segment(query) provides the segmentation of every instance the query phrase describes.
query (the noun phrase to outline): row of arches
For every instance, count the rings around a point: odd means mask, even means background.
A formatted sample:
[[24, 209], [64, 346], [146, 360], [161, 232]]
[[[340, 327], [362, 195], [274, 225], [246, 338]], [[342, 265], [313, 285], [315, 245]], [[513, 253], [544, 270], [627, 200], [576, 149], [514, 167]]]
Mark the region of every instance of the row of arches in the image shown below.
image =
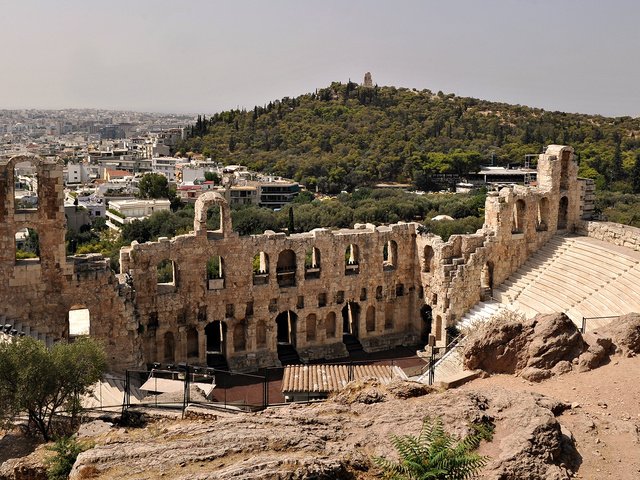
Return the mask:
[[[352, 301], [346, 303], [341, 310], [339, 318], [336, 312], [329, 312], [322, 319], [314, 312], [302, 318], [292, 310], [281, 311], [275, 318], [275, 338], [277, 346], [286, 345], [295, 348], [303, 338], [306, 343], [312, 343], [320, 339], [320, 333], [324, 331], [324, 338], [333, 339], [346, 336], [359, 337], [361, 327], [369, 334], [380, 328], [387, 330], [395, 328], [393, 304], [385, 304], [383, 324], [377, 325], [376, 307], [371, 305], [366, 308], [364, 322], [360, 326], [361, 308], [357, 302]], [[212, 357], [245, 351], [247, 347], [247, 321], [238, 322], [232, 328], [224, 321], [216, 320], [206, 325], [202, 331], [205, 337], [203, 343], [208, 366]], [[184, 333], [187, 360], [196, 364], [201, 359], [201, 332], [194, 326], [188, 326]], [[165, 362], [175, 362], [178, 358], [178, 344], [174, 331], [167, 331], [162, 336], [162, 357], [156, 359]], [[255, 348], [259, 350], [268, 347], [268, 328], [265, 320], [259, 320], [255, 327]], [[230, 327], [231, 329], [232, 345], [228, 344]], [[156, 356], [155, 350], [150, 352], [150, 356]]]
[[[526, 219], [528, 206], [524, 199], [518, 199], [514, 205], [512, 219], [512, 234], [520, 234], [524, 233], [526, 226]], [[548, 231], [550, 220], [550, 212], [549, 201], [547, 197], [541, 197], [536, 205], [535, 226], [536, 231]], [[557, 230], [567, 229], [568, 207], [568, 196], [562, 196], [559, 202], [558, 211]]]
[[[276, 276], [278, 284], [282, 288], [295, 286], [298, 263], [296, 253], [291, 249], [285, 249], [279, 253], [276, 265]], [[207, 289], [212, 290], [224, 288], [225, 269], [223, 256], [215, 255], [208, 259], [206, 266]], [[253, 285], [259, 285], [268, 284], [271, 271], [269, 255], [261, 250], [252, 258]], [[175, 262], [169, 259], [164, 259], [156, 265], [156, 279], [158, 285], [177, 286], [176, 267]], [[313, 247], [306, 251], [304, 262], [304, 271], [305, 279], [315, 279], [320, 278], [321, 270], [321, 253], [318, 248]], [[359, 247], [355, 244], [350, 244], [345, 251], [345, 275], [359, 274], [360, 258]], [[396, 268], [398, 263], [398, 249], [396, 241], [388, 240], [383, 247], [383, 270], [392, 270]]]

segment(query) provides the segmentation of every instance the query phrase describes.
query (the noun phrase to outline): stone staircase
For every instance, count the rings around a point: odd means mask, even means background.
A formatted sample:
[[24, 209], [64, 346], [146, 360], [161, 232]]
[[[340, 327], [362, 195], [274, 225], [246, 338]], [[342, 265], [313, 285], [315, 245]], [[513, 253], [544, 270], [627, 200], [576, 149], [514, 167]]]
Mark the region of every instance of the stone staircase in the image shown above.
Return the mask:
[[[640, 252], [606, 243], [589, 237], [556, 236], [530, 258], [525, 264], [494, 291], [494, 297], [500, 302], [530, 317], [540, 313], [564, 312], [577, 324], [581, 327], [583, 317], [608, 317], [640, 311], [640, 258]], [[586, 329], [593, 329], [609, 322], [611, 318], [588, 320]]]
[[11, 338], [28, 336], [44, 342], [47, 347], [51, 347], [55, 341], [54, 337], [50, 336], [51, 335], [41, 333], [20, 321], [9, 319], [4, 315], [0, 315], [0, 341], [9, 341]]

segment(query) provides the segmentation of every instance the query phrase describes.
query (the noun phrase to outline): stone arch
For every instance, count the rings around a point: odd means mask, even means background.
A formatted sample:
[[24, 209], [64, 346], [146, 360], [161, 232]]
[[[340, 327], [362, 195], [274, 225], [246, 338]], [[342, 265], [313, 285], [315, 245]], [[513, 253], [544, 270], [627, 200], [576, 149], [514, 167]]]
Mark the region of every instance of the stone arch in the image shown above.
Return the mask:
[[375, 307], [371, 305], [367, 308], [366, 313], [366, 318], [365, 327], [367, 332], [374, 332], [376, 329], [376, 316]]
[[223, 196], [216, 192], [206, 192], [199, 196], [195, 203], [194, 226], [194, 231], [196, 235], [207, 233], [207, 210], [213, 205], [217, 205], [220, 210], [220, 228], [211, 233], [218, 233], [225, 237], [229, 236], [232, 232], [232, 224], [229, 206]]
[[279, 254], [276, 268], [278, 285], [281, 287], [288, 287], [295, 286], [296, 282], [296, 271], [297, 267], [296, 262], [296, 255], [294, 251], [290, 249], [287, 249], [280, 252]]
[[70, 307], [68, 314], [68, 332], [69, 338], [74, 338], [80, 336], [90, 335], [91, 317], [89, 309], [84, 305], [74, 305]]
[[360, 262], [359, 249], [358, 245], [354, 244], [347, 245], [345, 252], [345, 275], [351, 275], [359, 273], [359, 266]]
[[282, 312], [276, 317], [276, 340], [278, 344], [289, 344], [295, 346], [296, 342], [296, 330], [297, 314], [290, 310]]
[[317, 316], [314, 314], [309, 314], [306, 319], [306, 338], [307, 342], [312, 342], [316, 340], [317, 320]]
[[547, 197], [542, 197], [539, 201], [537, 206], [536, 229], [538, 231], [547, 231], [548, 227], [549, 219], [549, 201]]
[[516, 234], [523, 233], [525, 228], [526, 204], [523, 199], [518, 199], [515, 203], [513, 212], [512, 229], [512, 233]]
[[336, 314], [333, 312], [329, 312], [325, 318], [325, 330], [327, 338], [335, 338], [336, 334]]
[[567, 196], [562, 196], [559, 202], [558, 214], [557, 229], [562, 230], [566, 229], [568, 225], [568, 211], [569, 201]]
[[434, 249], [429, 245], [425, 245], [423, 253], [423, 272], [428, 273], [432, 271], [433, 269]]
[[320, 277], [321, 265], [321, 258], [320, 251], [317, 247], [312, 247], [305, 253], [305, 279], [312, 279]]
[[199, 348], [199, 334], [197, 328], [194, 326], [189, 326], [186, 331], [186, 341], [187, 359], [191, 361], [197, 361], [199, 358], [200, 349]]
[[163, 339], [163, 362], [174, 362], [176, 357], [175, 356], [175, 346], [176, 348], [175, 338], [173, 332], [169, 331], [164, 334]]
[[41, 261], [40, 238], [37, 228], [27, 227], [15, 233], [14, 238], [15, 262], [38, 263]]
[[268, 284], [269, 274], [269, 255], [262, 250], [254, 255], [252, 260], [253, 280], [253, 285], [261, 285]]
[[342, 308], [343, 330], [343, 335], [352, 335], [357, 338], [359, 334], [359, 323], [360, 307], [357, 302], [350, 301]]
[[215, 354], [220, 354], [225, 355], [226, 351], [226, 341], [227, 325], [222, 321], [217, 320], [210, 323], [205, 327], [206, 343], [206, 352], [208, 357]]
[[383, 250], [383, 270], [392, 270], [397, 268], [398, 253], [398, 249], [397, 244], [394, 240], [390, 240], [385, 243]]
[[233, 336], [234, 352], [238, 352], [246, 350], [246, 343], [245, 326], [245, 322], [238, 322], [233, 329]]

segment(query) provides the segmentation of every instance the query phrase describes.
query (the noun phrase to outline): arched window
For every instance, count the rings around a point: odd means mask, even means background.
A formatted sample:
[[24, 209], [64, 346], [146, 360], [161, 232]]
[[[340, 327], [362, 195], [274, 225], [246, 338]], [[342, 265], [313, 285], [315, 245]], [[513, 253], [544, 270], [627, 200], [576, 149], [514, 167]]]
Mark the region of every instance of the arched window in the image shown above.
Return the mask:
[[175, 340], [173, 332], [165, 332], [163, 341], [164, 351], [164, 362], [175, 362]]
[[252, 262], [253, 276], [253, 285], [263, 285], [268, 284], [269, 270], [269, 257], [265, 252], [261, 251], [256, 254], [253, 258]]
[[192, 327], [188, 327], [186, 334], [187, 342], [187, 356], [189, 360], [199, 360], [199, 335], [196, 327], [190, 326]]
[[278, 284], [281, 288], [295, 286], [296, 274], [296, 256], [294, 250], [288, 249], [279, 253], [277, 265], [277, 276]]
[[360, 309], [359, 305], [355, 302], [347, 302], [347, 304], [343, 307], [342, 311], [343, 327], [343, 335], [352, 335], [357, 338], [358, 337], [359, 319]]
[[215, 290], [224, 288], [224, 273], [223, 258], [218, 255], [214, 255], [208, 260], [206, 268], [207, 272], [207, 285], [209, 290]]
[[548, 198], [544, 197], [539, 200], [538, 205], [537, 217], [536, 222], [536, 231], [547, 231], [548, 227], [549, 217], [549, 203]]
[[325, 319], [325, 329], [327, 338], [335, 338], [336, 334], [336, 314], [333, 312], [329, 312]]
[[433, 268], [433, 264], [434, 252], [433, 248], [429, 245], [424, 246], [423, 263], [423, 271], [426, 272], [431, 272]]
[[305, 257], [305, 279], [313, 279], [320, 278], [320, 251], [317, 247], [313, 247], [307, 251]]
[[345, 275], [353, 275], [359, 273], [359, 265], [360, 261], [359, 256], [359, 250], [358, 246], [354, 244], [350, 244], [346, 249], [345, 254]]
[[375, 307], [370, 305], [367, 309], [366, 316], [366, 330], [367, 332], [371, 332], [375, 331], [376, 327], [375, 311]]
[[493, 289], [493, 269], [494, 267], [493, 262], [490, 261], [485, 263], [481, 271], [481, 275], [480, 282], [481, 288], [486, 289]]
[[306, 339], [309, 343], [316, 340], [316, 329], [317, 319], [315, 314], [309, 314], [306, 319]]
[[385, 243], [383, 250], [383, 270], [394, 270], [397, 266], [397, 244], [394, 240], [390, 240]]
[[524, 232], [524, 225], [525, 221], [526, 205], [523, 199], [518, 199], [515, 204], [513, 214], [512, 233], [519, 234]]

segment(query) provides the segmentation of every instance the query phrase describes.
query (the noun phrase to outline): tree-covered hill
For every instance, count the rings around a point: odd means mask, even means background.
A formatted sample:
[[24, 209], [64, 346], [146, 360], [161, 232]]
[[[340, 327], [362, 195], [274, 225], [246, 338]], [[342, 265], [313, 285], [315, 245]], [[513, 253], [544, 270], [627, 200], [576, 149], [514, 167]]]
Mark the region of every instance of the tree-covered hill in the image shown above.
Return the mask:
[[200, 118], [192, 130], [192, 136], [179, 147], [184, 152], [198, 152], [224, 163], [241, 163], [254, 169], [288, 177], [324, 192], [334, 192], [380, 181], [413, 182], [419, 188], [428, 189], [435, 174], [461, 174], [493, 159], [499, 164], [523, 163], [525, 154], [539, 153], [545, 145], [555, 143], [572, 145], [579, 156], [581, 176], [595, 179], [598, 187], [630, 192], [634, 190], [632, 178], [640, 141], [640, 118], [622, 117], [615, 118], [558, 112], [437, 93], [392, 87], [365, 87], [349, 82], [334, 83], [329, 87], [294, 98], [284, 98], [250, 110], [232, 110]]

